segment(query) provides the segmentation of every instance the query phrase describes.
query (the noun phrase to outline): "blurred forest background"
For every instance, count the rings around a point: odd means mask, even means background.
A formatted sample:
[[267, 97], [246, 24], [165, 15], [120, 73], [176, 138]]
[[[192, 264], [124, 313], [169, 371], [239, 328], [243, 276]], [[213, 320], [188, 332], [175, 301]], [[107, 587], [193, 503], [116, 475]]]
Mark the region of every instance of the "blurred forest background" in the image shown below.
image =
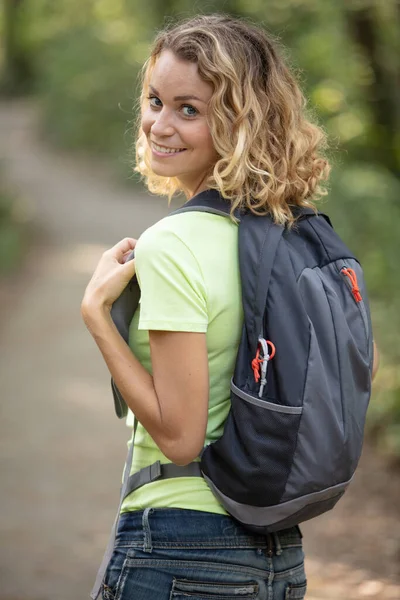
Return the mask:
[[[369, 434], [379, 450], [395, 461], [400, 461], [400, 270], [397, 265], [400, 258], [399, 226], [400, 216], [400, 6], [399, 0], [234, 0], [197, 2], [180, 0], [3, 0], [0, 27], [3, 44], [0, 57], [1, 76], [0, 93], [7, 97], [32, 96], [41, 108], [43, 133], [54, 145], [76, 152], [87, 152], [108, 157], [114, 163], [117, 176], [131, 186], [139, 185], [132, 175], [131, 152], [137, 92], [137, 75], [146, 57], [155, 32], [169, 19], [198, 13], [221, 12], [247, 17], [263, 25], [281, 39], [291, 63], [298, 72], [312, 110], [329, 133], [333, 168], [330, 193], [323, 208], [329, 213], [337, 230], [364, 265], [372, 308], [375, 334], [381, 355], [381, 366], [376, 382], [369, 417]], [[2, 181], [0, 164], [0, 273], [16, 271], [21, 254], [21, 226], [17, 200]]]

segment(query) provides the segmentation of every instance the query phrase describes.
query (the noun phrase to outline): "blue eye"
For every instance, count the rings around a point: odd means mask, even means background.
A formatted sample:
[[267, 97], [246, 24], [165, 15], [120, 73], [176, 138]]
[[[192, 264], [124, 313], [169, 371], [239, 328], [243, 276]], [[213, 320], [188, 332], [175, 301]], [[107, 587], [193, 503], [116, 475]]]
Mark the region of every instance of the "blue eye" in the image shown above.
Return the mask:
[[151, 95], [152, 96], [148, 96], [148, 98], [150, 105], [151, 106], [155, 108], [161, 107], [162, 106], [162, 102], [161, 101], [158, 97]]
[[[183, 105], [182, 110], [184, 111], [184, 115], [187, 117], [192, 117], [196, 116], [198, 112], [197, 109], [190, 105]], [[188, 112], [185, 112], [186, 111]]]

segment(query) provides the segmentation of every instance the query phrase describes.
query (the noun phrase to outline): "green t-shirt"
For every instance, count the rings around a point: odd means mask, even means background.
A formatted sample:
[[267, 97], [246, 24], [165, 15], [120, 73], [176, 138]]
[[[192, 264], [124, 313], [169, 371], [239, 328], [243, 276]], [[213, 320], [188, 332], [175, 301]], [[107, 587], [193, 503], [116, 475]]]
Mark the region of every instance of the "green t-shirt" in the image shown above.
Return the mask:
[[[203, 212], [185, 212], [162, 219], [143, 233], [138, 241], [135, 252], [137, 277], [141, 288], [141, 300], [130, 326], [129, 344], [136, 357], [148, 371], [152, 373], [148, 330], [162, 330], [206, 333], [209, 365], [209, 402], [206, 444], [215, 441], [221, 436], [230, 405], [230, 384], [241, 334], [243, 318], [237, 242], [238, 226], [230, 219]], [[121, 511], [141, 510], [147, 507], [183, 508], [225, 514], [225, 510], [213, 494], [204, 479], [199, 477], [189, 477], [152, 482], [133, 492], [124, 501]], [[171, 462], [161, 452], [148, 433], [139, 423], [137, 429], [131, 474], [159, 459], [162, 463]], [[130, 412], [127, 421], [128, 426], [133, 426], [133, 417]]]

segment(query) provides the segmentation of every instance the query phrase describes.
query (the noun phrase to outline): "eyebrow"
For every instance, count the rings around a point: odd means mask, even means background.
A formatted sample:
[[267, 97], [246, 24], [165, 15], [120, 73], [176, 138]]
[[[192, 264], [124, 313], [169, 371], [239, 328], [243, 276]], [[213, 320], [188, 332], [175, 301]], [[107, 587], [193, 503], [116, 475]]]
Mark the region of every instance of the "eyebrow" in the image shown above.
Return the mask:
[[[180, 96], [176, 96], [172, 99], [175, 101], [183, 101], [196, 100], [205, 103], [205, 101], [198, 97], [194, 95], [178, 95]], [[149, 85], [149, 87], [154, 94], [158, 96], [160, 95], [158, 91], [151, 85]]]

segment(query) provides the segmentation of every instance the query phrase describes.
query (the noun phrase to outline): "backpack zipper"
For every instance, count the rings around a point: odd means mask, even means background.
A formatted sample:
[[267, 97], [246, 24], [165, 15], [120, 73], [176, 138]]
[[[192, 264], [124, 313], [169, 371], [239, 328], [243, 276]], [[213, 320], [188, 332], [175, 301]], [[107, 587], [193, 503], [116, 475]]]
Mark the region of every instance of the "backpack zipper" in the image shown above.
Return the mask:
[[348, 277], [352, 286], [351, 290], [354, 297], [357, 303], [362, 301], [362, 298], [360, 290], [358, 286], [358, 283], [356, 274], [354, 270], [350, 268], [344, 267], [341, 270], [342, 273]]
[[345, 280], [347, 285], [351, 291], [355, 301], [359, 309], [363, 324], [367, 343], [369, 342], [369, 335], [368, 330], [369, 330], [367, 317], [363, 299], [358, 285], [357, 276], [355, 272], [352, 268], [346, 266], [344, 263], [340, 269], [340, 273], [345, 276]]

